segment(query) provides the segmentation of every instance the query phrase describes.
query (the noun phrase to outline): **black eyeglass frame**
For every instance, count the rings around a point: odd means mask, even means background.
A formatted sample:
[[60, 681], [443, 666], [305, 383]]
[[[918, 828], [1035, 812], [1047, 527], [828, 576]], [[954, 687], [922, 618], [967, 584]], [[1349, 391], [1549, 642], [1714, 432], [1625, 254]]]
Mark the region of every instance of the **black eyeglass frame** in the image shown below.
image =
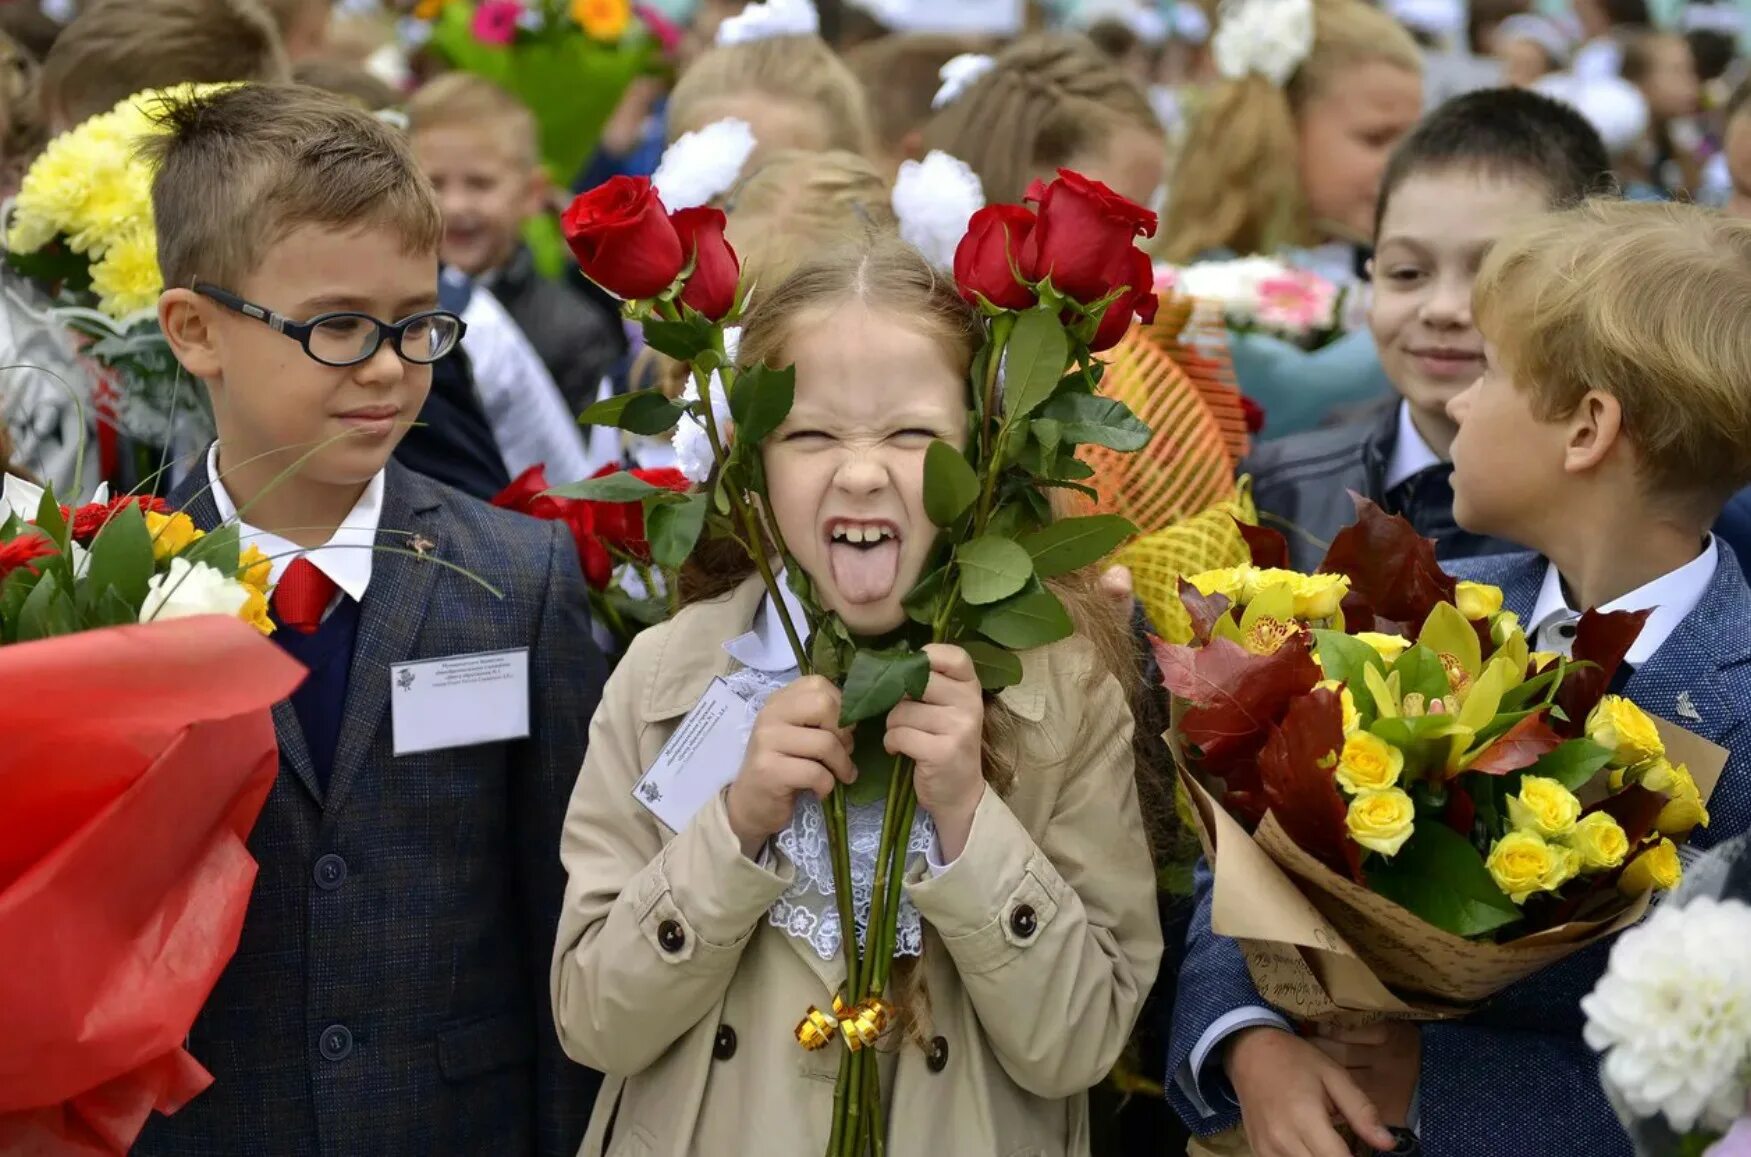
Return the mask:
[[[361, 364], [376, 356], [386, 338], [398, 356], [410, 364], [429, 365], [440, 360], [459, 346], [467, 329], [467, 323], [453, 312], [442, 309], [423, 311], [394, 323], [385, 322], [372, 315], [356, 311], [334, 311], [320, 314], [305, 322], [297, 322], [212, 284], [198, 281], [192, 285], [192, 291], [242, 315], [262, 322], [274, 330], [298, 342], [308, 357], [319, 364], [335, 368], [344, 368]], [[336, 362], [317, 355], [311, 347], [311, 337], [321, 325], [339, 318], [358, 318], [369, 322], [376, 327], [375, 335], [363, 353], [351, 360]], [[448, 347], [430, 358], [410, 357], [403, 345], [404, 335], [411, 326], [435, 318], [444, 318], [453, 321], [456, 327], [455, 339]]]

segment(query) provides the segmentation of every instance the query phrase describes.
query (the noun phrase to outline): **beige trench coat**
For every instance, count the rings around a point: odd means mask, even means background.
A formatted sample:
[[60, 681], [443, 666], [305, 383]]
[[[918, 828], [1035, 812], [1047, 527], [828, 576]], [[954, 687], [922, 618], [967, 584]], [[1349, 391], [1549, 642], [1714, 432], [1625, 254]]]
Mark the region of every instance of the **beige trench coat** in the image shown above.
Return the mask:
[[[769, 871], [742, 855], [719, 794], [680, 834], [669, 831], [635, 801], [631, 790], [685, 714], [733, 663], [720, 644], [749, 630], [763, 594], [757, 580], [725, 597], [693, 606], [640, 636], [612, 676], [591, 729], [587, 759], [570, 804], [560, 852], [570, 877], [550, 976], [558, 1032], [570, 1056], [609, 1074], [581, 1152], [589, 1157], [821, 1157], [828, 1139], [839, 1049], [805, 1053], [792, 1034], [810, 1005], [827, 1007], [845, 972], [766, 920], [795, 871], [786, 861]], [[936, 879], [914, 870], [907, 889], [925, 924], [930, 1048], [884, 1041], [884, 1093], [889, 1099], [888, 1153], [896, 1157], [1076, 1157], [1090, 1149], [1085, 1091], [1105, 1077], [1126, 1040], [1158, 966], [1161, 947], [1155, 889], [1133, 778], [1131, 718], [1119, 685], [1109, 674], [1090, 679], [1092, 649], [1074, 641], [1026, 654], [1024, 680], [1002, 694], [1021, 722], [1015, 749], [1016, 783], [1006, 799], [988, 789], [961, 857]]]

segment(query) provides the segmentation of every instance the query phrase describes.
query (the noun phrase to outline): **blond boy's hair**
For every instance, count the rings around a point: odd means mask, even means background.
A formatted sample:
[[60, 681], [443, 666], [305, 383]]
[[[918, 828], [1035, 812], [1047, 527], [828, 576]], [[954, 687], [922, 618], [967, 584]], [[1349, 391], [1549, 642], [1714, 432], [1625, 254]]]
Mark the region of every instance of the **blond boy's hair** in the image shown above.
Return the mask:
[[1592, 389], [1614, 396], [1622, 410], [1624, 431], [1654, 492], [1716, 502], [1751, 483], [1751, 223], [1691, 205], [1597, 200], [1531, 221], [1495, 243], [1474, 286], [1474, 316], [1505, 370], [1530, 395], [1534, 412], [1547, 421], [1569, 416]]
[[432, 254], [435, 272], [443, 225], [435, 196], [400, 132], [341, 97], [299, 86], [237, 86], [165, 106], [158, 113], [169, 131], [149, 139], [146, 156], [158, 167], [152, 190], [160, 266], [166, 286], [188, 288], [198, 279], [233, 288], [255, 270], [266, 251], [298, 227], [317, 226], [343, 230], [373, 227], [394, 231], [408, 254]]
[[712, 48], [692, 63], [682, 75], [671, 96], [668, 112], [671, 139], [687, 129], [697, 129], [709, 122], [705, 107], [722, 99], [748, 95], [763, 96], [813, 110], [823, 118], [827, 147], [871, 156], [873, 137], [867, 100], [862, 86], [843, 61], [823, 40], [814, 36], [785, 36]]
[[520, 158], [532, 166], [538, 162], [538, 132], [536, 122], [528, 107], [517, 98], [491, 81], [479, 76], [462, 72], [451, 72], [437, 77], [416, 91], [405, 105], [411, 135], [437, 128], [481, 127], [513, 144]]
[[137, 92], [189, 82], [253, 81], [275, 83], [290, 80], [290, 69], [275, 22], [257, 0], [92, 0], [64, 30], [42, 63], [39, 100], [46, 119], [75, 124], [107, 110]]

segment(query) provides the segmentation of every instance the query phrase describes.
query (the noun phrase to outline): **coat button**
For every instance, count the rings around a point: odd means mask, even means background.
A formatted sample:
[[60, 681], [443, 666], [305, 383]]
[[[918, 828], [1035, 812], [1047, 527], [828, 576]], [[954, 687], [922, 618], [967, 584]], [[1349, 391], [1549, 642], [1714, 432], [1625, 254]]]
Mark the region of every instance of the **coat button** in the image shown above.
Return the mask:
[[336, 1062], [346, 1059], [352, 1051], [354, 1042], [350, 1030], [342, 1025], [331, 1025], [323, 1030], [319, 1039], [319, 1050], [325, 1059]]
[[944, 1036], [936, 1036], [929, 1043], [926, 1053], [926, 1061], [928, 1069], [933, 1073], [939, 1073], [943, 1071], [948, 1061], [948, 1043]]
[[314, 868], [314, 878], [317, 885], [323, 890], [332, 891], [338, 888], [345, 882], [348, 872], [346, 861], [339, 855], [330, 853], [322, 856], [316, 861]]
[[720, 1025], [715, 1038], [713, 1053], [714, 1058], [720, 1061], [727, 1061], [733, 1058], [737, 1049], [737, 1034], [731, 1026], [725, 1025]]
[[1017, 906], [1011, 914], [1010, 923], [1013, 932], [1019, 937], [1024, 939], [1032, 937], [1037, 930], [1038, 923], [1035, 911], [1031, 906], [1023, 904]]
[[665, 953], [674, 954], [681, 952], [686, 944], [685, 934], [680, 924], [671, 918], [660, 922], [657, 931], [658, 943]]

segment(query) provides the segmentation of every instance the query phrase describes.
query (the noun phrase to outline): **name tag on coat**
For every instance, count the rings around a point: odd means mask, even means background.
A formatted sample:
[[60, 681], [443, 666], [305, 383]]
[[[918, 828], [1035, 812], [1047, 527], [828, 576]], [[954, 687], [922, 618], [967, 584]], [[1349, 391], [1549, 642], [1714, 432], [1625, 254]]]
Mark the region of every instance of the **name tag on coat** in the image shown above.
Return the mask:
[[748, 703], [721, 678], [714, 679], [698, 704], [681, 722], [652, 765], [633, 788], [634, 797], [671, 831], [680, 832], [712, 797], [735, 779], [744, 755], [752, 717]]
[[520, 649], [475, 653], [391, 665], [390, 672], [393, 740], [395, 756], [528, 738], [530, 733], [529, 649]]

